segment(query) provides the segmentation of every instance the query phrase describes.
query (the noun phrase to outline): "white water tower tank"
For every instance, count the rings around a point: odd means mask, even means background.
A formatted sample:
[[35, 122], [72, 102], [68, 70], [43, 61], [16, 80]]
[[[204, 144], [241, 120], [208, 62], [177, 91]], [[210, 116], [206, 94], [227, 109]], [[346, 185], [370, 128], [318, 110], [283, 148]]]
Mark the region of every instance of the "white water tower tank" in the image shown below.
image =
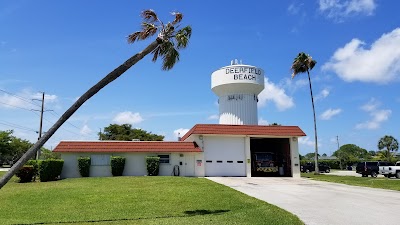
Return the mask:
[[211, 87], [213, 92], [219, 97], [218, 101], [219, 105], [219, 123], [222, 124], [247, 125], [258, 125], [258, 114], [257, 109], [258, 95], [264, 88], [264, 71], [260, 68], [254, 66], [241, 64], [237, 60], [233, 60], [230, 66], [223, 67], [220, 69], [212, 73], [211, 78]]

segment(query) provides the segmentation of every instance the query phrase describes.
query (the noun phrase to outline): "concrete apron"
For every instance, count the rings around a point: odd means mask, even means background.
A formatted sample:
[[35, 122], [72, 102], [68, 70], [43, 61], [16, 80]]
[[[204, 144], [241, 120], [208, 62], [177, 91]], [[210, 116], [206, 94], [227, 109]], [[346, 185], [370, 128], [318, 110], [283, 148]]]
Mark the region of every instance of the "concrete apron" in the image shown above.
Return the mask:
[[[337, 225], [350, 224], [355, 225], [360, 224], [364, 225], [371, 224], [399, 224], [400, 202], [400, 191], [395, 191], [353, 186], [333, 183], [316, 181], [300, 178], [293, 178], [231, 177], [208, 177], [208, 179], [227, 186], [251, 196], [275, 205], [296, 215], [306, 224], [311, 225]], [[400, 186], [400, 180], [393, 180], [393, 182], [399, 182]]]

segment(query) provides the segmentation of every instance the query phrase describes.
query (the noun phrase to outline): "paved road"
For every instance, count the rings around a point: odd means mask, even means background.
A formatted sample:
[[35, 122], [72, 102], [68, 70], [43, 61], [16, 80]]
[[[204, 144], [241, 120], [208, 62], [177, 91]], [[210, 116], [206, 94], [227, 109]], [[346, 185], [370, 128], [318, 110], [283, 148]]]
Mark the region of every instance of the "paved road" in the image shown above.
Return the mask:
[[261, 178], [229, 177], [210, 177], [208, 179], [231, 187], [244, 193], [280, 207], [298, 216], [304, 222], [309, 225], [342, 225], [346, 224], [357, 225], [369, 225], [367, 224], [380, 225], [399, 224], [400, 219], [400, 192], [387, 190], [351, 186], [347, 185], [316, 181], [300, 178]]

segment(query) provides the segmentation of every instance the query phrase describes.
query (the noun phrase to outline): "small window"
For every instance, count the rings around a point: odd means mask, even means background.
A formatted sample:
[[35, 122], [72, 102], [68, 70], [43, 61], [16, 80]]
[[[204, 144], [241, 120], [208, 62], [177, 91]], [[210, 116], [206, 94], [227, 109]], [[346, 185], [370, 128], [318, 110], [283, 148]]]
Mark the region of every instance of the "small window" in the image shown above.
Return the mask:
[[243, 161], [237, 161], [237, 163], [243, 163]]
[[222, 163], [222, 160], [217, 160], [217, 163]]
[[233, 163], [233, 161], [227, 161], [227, 163]]
[[159, 160], [160, 164], [162, 163], [165, 164], [169, 164], [170, 162], [170, 155], [158, 155], [159, 159], [160, 157], [160, 162]]
[[212, 163], [212, 160], [206, 160], [206, 163]]

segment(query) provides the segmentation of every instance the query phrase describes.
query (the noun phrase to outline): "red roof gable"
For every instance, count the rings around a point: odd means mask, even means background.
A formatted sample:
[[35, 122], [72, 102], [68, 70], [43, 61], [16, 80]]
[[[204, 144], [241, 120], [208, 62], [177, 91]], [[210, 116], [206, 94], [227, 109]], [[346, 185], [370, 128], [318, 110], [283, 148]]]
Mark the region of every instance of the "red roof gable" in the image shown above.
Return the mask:
[[182, 141], [186, 139], [193, 134], [200, 134], [205, 135], [209, 134], [216, 135], [254, 135], [275, 136], [287, 136], [294, 137], [307, 136], [298, 126], [271, 126], [249, 125], [236, 125], [214, 124], [197, 124], [190, 130], [181, 138]]
[[61, 141], [54, 150], [54, 152], [202, 152], [199, 146], [194, 142], [175, 142], [153, 141]]

